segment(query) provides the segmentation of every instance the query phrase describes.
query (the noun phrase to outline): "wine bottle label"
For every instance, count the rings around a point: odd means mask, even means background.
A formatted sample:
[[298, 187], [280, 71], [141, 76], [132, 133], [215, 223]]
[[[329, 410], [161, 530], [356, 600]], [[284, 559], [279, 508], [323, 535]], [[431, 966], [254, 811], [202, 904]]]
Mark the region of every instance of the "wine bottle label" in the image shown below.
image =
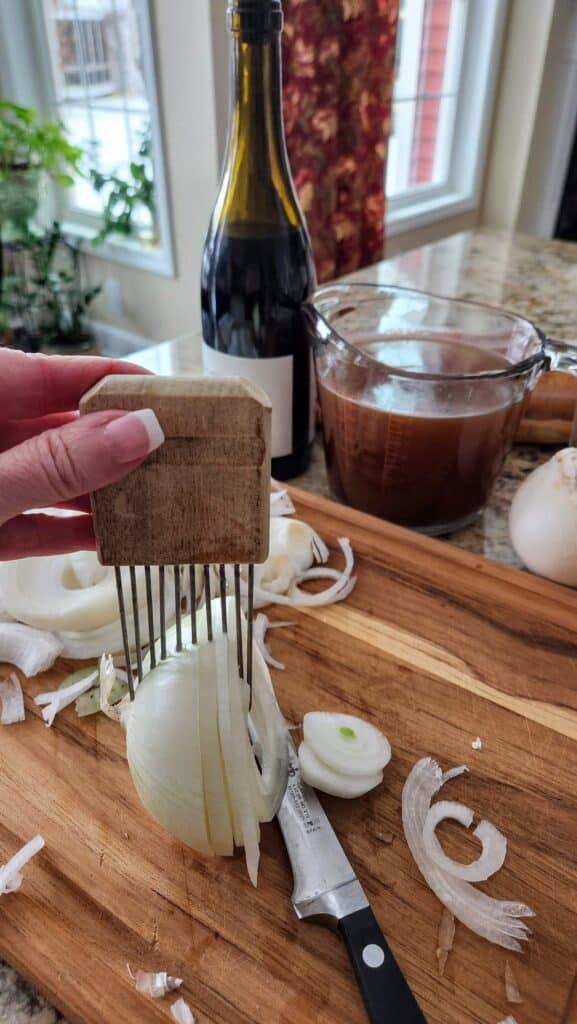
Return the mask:
[[251, 380], [262, 388], [268, 396], [272, 405], [271, 454], [273, 458], [288, 456], [292, 453], [293, 380], [293, 356], [256, 359], [236, 356], [217, 351], [202, 341], [204, 372], [212, 376], [239, 376]]

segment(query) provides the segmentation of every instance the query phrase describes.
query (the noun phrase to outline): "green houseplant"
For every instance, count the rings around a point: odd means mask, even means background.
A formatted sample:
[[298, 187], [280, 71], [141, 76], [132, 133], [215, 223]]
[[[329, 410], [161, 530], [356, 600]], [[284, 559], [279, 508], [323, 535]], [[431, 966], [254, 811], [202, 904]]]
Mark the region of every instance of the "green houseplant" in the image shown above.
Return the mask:
[[[153, 245], [158, 243], [156, 217], [152, 153], [152, 140], [149, 126], [143, 132], [136, 160], [130, 162], [128, 178], [123, 178], [117, 174], [105, 174], [94, 168], [89, 171], [94, 190], [105, 197], [102, 228], [94, 240], [94, 244], [99, 244], [114, 233], [147, 239]], [[142, 220], [143, 212], [148, 223], [143, 227]]]
[[63, 124], [56, 120], [43, 120], [37, 111], [0, 99], [0, 225], [9, 222], [16, 235], [26, 226], [37, 210], [40, 174], [44, 172], [59, 185], [68, 186], [73, 185], [74, 175], [80, 174], [80, 162], [83, 152], [69, 142]]

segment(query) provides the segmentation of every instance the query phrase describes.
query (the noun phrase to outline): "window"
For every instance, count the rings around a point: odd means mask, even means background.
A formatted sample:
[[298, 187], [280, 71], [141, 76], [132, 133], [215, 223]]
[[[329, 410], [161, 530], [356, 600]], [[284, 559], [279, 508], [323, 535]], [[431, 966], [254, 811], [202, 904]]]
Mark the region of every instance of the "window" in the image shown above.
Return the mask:
[[477, 204], [505, 6], [501, 0], [400, 0], [396, 71], [387, 166], [386, 187], [388, 200], [387, 227], [389, 234], [415, 227], [451, 214], [474, 208]]
[[[65, 124], [71, 141], [82, 150], [85, 171], [92, 169], [104, 177], [115, 176], [130, 183], [136, 165], [144, 169], [143, 199], [135, 207], [130, 235], [113, 235], [93, 253], [168, 275], [173, 273], [169, 223], [155, 87], [153, 53], [147, 0], [25, 0], [19, 7], [20, 30], [26, 51], [25, 66], [36, 65], [37, 76], [32, 89], [14, 67], [9, 77], [11, 98], [35, 106], [49, 116], [58, 116]], [[103, 211], [113, 186], [106, 182], [96, 189], [89, 172], [71, 187], [51, 196], [52, 212], [70, 231], [93, 237], [102, 226]]]

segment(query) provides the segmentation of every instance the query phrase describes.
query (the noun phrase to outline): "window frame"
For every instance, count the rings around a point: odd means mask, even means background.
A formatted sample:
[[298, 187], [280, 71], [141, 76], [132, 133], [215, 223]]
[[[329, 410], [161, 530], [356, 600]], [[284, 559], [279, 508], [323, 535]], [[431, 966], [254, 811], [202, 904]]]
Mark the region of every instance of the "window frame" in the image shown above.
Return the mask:
[[[148, 249], [145, 244], [129, 236], [112, 236], [97, 247], [85, 249], [86, 255], [170, 278], [176, 277], [176, 268], [158, 91], [158, 66], [155, 59], [151, 7], [151, 0], [134, 0], [141, 36], [143, 73], [150, 110], [155, 196], [160, 242], [158, 249]], [[1, 80], [4, 94], [16, 102], [34, 107], [47, 117], [56, 117], [58, 113], [48, 39], [44, 27], [43, 0], [20, 0], [8, 13], [5, 5], [0, 4], [0, 60], [2, 64]], [[76, 211], [71, 215], [63, 201], [65, 191], [54, 188], [48, 198], [49, 213], [60, 221], [66, 233], [87, 241], [95, 237], [99, 229], [99, 218]]]
[[470, 0], [466, 18], [461, 71], [454, 121], [453, 139], [448, 159], [449, 174], [446, 183], [416, 186], [398, 196], [387, 197], [385, 220], [387, 236], [391, 237], [478, 208], [481, 196], [482, 180], [508, 6], [508, 0]]

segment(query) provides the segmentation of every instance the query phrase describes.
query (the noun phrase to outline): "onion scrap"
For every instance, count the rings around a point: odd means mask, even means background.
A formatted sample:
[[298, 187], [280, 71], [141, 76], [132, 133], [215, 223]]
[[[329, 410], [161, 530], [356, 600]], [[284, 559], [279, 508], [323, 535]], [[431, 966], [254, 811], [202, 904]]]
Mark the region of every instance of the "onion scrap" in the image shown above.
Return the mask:
[[500, 1020], [499, 1024], [519, 1024], [513, 1016], [509, 1015], [501, 1021]]
[[5, 864], [0, 869], [0, 895], [12, 893], [19, 889], [23, 880], [21, 870], [44, 846], [45, 842], [42, 836], [38, 835], [27, 843]]
[[63, 646], [59, 638], [52, 633], [17, 622], [0, 622], [0, 661], [15, 665], [26, 677], [31, 677], [50, 668], [62, 652]]
[[180, 998], [172, 1004], [170, 1012], [174, 1020], [179, 1024], [195, 1024], [195, 1019], [188, 1003], [182, 998]]
[[453, 914], [445, 907], [443, 907], [438, 934], [438, 946], [436, 952], [438, 963], [439, 974], [443, 977], [449, 953], [452, 952], [455, 933], [455, 919]]
[[523, 999], [520, 993], [514, 973], [509, 961], [506, 961], [505, 966], [505, 983], [506, 997], [509, 1003], [515, 1004], [519, 1004], [523, 1002]]
[[391, 758], [391, 749], [388, 740], [375, 726], [354, 716], [331, 712], [308, 712], [303, 719], [303, 740], [298, 749], [299, 768], [303, 782], [330, 795], [348, 799], [362, 796], [382, 782], [384, 768]]
[[[497, 900], [483, 893], [468, 881], [456, 876], [455, 869], [450, 873], [433, 860], [424, 837], [424, 832], [433, 797], [439, 792], [445, 782], [465, 772], [465, 767], [456, 768], [444, 773], [432, 758], [423, 758], [414, 766], [405, 783], [402, 796], [402, 813], [404, 830], [410, 850], [421, 873], [433, 891], [444, 905], [454, 916], [478, 935], [506, 948], [517, 951], [522, 949], [521, 943], [528, 940], [529, 930], [521, 918], [535, 915], [527, 905], [520, 902]], [[464, 865], [454, 865], [457, 871]]]
[[0, 719], [0, 724], [5, 725], [14, 724], [25, 720], [25, 716], [24, 701], [22, 689], [19, 678], [12, 672], [7, 679], [0, 680], [0, 700], [2, 704], [2, 713]]
[[176, 990], [183, 984], [183, 979], [168, 975], [167, 972], [147, 972], [139, 969], [134, 977], [136, 991], [154, 999], [162, 998], [168, 993]]
[[66, 687], [51, 691], [44, 692], [35, 696], [35, 704], [40, 706], [44, 705], [42, 712], [42, 716], [48, 727], [52, 725], [57, 714], [92, 687], [98, 678], [98, 670], [93, 670], [79, 680]]
[[273, 657], [269, 648], [266, 642], [266, 634], [269, 628], [279, 628], [291, 626], [293, 622], [272, 622], [264, 613], [259, 612], [256, 617], [253, 624], [253, 638], [256, 645], [260, 651], [265, 662], [270, 666], [280, 670], [285, 670], [285, 665]]

